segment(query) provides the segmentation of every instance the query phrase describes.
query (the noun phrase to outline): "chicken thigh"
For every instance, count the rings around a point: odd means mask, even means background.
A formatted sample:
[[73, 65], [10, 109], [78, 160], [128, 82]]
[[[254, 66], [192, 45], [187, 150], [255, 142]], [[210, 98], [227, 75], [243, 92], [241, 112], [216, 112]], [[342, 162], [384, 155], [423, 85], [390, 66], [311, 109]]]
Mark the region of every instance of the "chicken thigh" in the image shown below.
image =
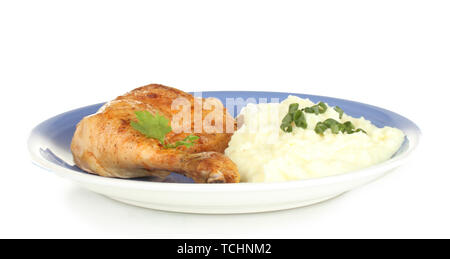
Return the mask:
[[[193, 146], [187, 147], [182, 145], [175, 148], [164, 147], [158, 140], [147, 137], [130, 125], [130, 121], [136, 121], [135, 111], [147, 111], [153, 114], [161, 114], [170, 121], [179, 111], [172, 109], [174, 100], [181, 97], [190, 102], [190, 117], [198, 120], [198, 112], [204, 119], [212, 110], [205, 109], [202, 104], [205, 99], [195, 98], [189, 94], [173, 88], [161, 85], [151, 84], [136, 89], [106, 104], [95, 114], [83, 118], [77, 126], [71, 144], [71, 150], [77, 166], [88, 172], [108, 177], [128, 178], [159, 175], [163, 172], [176, 172], [191, 178], [198, 183], [230, 183], [239, 182], [239, 175], [236, 165], [227, 157], [223, 153], [227, 146], [232, 134], [226, 132], [226, 125], [230, 123], [235, 130], [236, 124], [233, 118], [220, 103], [224, 133], [207, 133], [201, 127], [199, 133], [195, 133], [194, 119], [190, 123], [191, 133], [183, 132], [179, 133], [169, 132], [166, 136], [166, 142], [171, 143], [182, 140], [189, 135], [194, 135], [199, 137]], [[195, 105], [200, 108], [194, 116]]]

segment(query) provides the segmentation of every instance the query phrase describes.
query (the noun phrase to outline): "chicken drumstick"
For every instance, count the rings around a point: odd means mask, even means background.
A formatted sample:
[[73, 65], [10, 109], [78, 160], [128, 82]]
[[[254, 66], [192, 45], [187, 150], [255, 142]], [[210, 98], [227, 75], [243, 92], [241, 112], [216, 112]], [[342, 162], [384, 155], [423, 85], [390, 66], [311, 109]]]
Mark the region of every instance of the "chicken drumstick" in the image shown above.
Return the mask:
[[[170, 120], [179, 111], [173, 111], [171, 107], [173, 101], [180, 97], [187, 99], [191, 104], [191, 118], [194, 118], [194, 102], [200, 102], [200, 99], [182, 91], [162, 85], [151, 84], [136, 89], [104, 105], [96, 114], [85, 117], [78, 124], [71, 143], [71, 149], [76, 165], [88, 172], [108, 177], [128, 178], [158, 175], [163, 171], [177, 172], [191, 178], [198, 183], [228, 183], [239, 182], [239, 175], [236, 165], [227, 157], [223, 153], [226, 148], [231, 137], [232, 133], [206, 133], [203, 130], [199, 133], [177, 133], [171, 132], [166, 135], [167, 143], [174, 143], [191, 134], [200, 137], [192, 147], [180, 146], [176, 148], [164, 148], [158, 140], [147, 137], [130, 126], [130, 122], [136, 120], [135, 112], [144, 110], [162, 115]], [[231, 121], [235, 125], [234, 120], [222, 105], [223, 115], [224, 132], [226, 123]], [[202, 108], [201, 113], [204, 117], [211, 111]], [[192, 121], [190, 130], [194, 131], [194, 119]]]

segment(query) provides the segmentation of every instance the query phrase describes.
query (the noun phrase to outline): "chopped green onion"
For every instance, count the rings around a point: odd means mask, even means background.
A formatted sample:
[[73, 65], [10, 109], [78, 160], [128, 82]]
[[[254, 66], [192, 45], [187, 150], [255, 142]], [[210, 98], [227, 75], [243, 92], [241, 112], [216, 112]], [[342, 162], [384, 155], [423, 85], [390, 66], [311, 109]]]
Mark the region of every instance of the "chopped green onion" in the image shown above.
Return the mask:
[[349, 133], [347, 134], [352, 134], [358, 132], [362, 132], [366, 134], [368, 133], [364, 130], [360, 128], [359, 128], [357, 129], [356, 130]]
[[[307, 107], [299, 110], [299, 103], [294, 103], [290, 104], [289, 107], [288, 112], [282, 120], [280, 127], [282, 131], [287, 132], [293, 132], [293, 122], [298, 127], [306, 129], [308, 125], [306, 119], [305, 113], [313, 113], [317, 115], [322, 114], [326, 112], [328, 107], [324, 102], [319, 102], [319, 103], [310, 107]], [[355, 126], [349, 121], [342, 123], [336, 120], [329, 118], [322, 122], [318, 122], [313, 130], [318, 134], [323, 134], [329, 128], [333, 134], [337, 134], [340, 132], [344, 133], [351, 134], [358, 132], [362, 132], [368, 134], [364, 130], [359, 128], [355, 130]], [[334, 109], [339, 115], [339, 119], [342, 119], [344, 112], [340, 107], [336, 106], [335, 105]]]
[[325, 123], [321, 122], [318, 122], [315, 127], [314, 131], [318, 134], [323, 134], [328, 128], [328, 127]]
[[292, 114], [296, 112], [298, 110], [299, 104], [297, 103], [294, 103], [290, 104], [288, 113]]
[[316, 114], [316, 115], [325, 113], [327, 109], [327, 105], [325, 103], [321, 102], [319, 102], [319, 103], [313, 106], [304, 108], [303, 110], [308, 113], [312, 113]]
[[286, 114], [282, 121], [282, 124], [291, 124], [293, 121], [293, 114], [289, 113], [287, 114]]
[[329, 128], [330, 128], [333, 134], [338, 134], [341, 129], [341, 123], [331, 118], [330, 118], [322, 122]]
[[364, 130], [359, 128], [355, 130], [355, 126], [349, 121], [345, 122], [346, 123], [341, 123], [331, 118], [328, 119], [322, 122], [317, 123], [315, 128], [315, 132], [319, 134], [322, 134], [329, 128], [333, 134], [337, 134], [340, 132], [344, 133], [351, 134], [358, 132], [362, 132], [366, 134], [368, 134]]
[[289, 132], [288, 133], [292, 132], [293, 129], [291, 124], [283, 124], [279, 127], [285, 132]]
[[342, 117], [344, 113], [344, 112], [340, 107], [336, 106], [335, 105], [334, 109], [337, 113], [338, 111], [339, 117], [339, 119], [342, 119]]
[[306, 118], [304, 114], [301, 110], [297, 110], [294, 115], [294, 121], [296, 126], [305, 129], [307, 128], [307, 123]]
[[350, 121], [348, 121], [344, 123], [342, 128], [341, 129], [342, 132], [345, 133], [349, 133], [353, 131], [355, 127], [354, 126]]

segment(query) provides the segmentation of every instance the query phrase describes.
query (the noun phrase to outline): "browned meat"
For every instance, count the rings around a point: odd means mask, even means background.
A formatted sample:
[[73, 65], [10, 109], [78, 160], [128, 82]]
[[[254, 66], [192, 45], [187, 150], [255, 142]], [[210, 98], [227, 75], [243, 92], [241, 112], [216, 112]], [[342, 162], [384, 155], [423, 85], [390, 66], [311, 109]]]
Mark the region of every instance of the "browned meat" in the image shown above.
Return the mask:
[[[76, 165], [89, 172], [103, 176], [125, 178], [160, 175], [162, 171], [177, 172], [192, 178], [196, 183], [228, 183], [239, 182], [239, 176], [236, 165], [227, 157], [223, 153], [233, 133], [207, 133], [203, 130], [199, 133], [178, 133], [171, 132], [167, 134], [166, 139], [170, 144], [183, 139], [190, 134], [200, 137], [195, 145], [189, 148], [182, 146], [175, 148], [164, 148], [156, 139], [148, 138], [130, 126], [130, 120], [137, 120], [134, 111], [146, 110], [153, 114], [157, 112], [170, 120], [178, 111], [171, 109], [172, 101], [179, 97], [185, 97], [191, 104], [191, 118], [194, 118], [194, 103], [200, 100], [187, 93], [164, 85], [151, 84], [134, 90], [113, 100], [100, 109], [98, 113], [83, 118], [77, 127], [72, 140], [71, 149]], [[225, 132], [226, 121], [230, 122], [235, 126], [234, 118], [221, 106], [223, 110], [223, 132]], [[212, 111], [201, 109], [203, 118]], [[194, 131], [194, 119], [191, 123], [191, 130]]]

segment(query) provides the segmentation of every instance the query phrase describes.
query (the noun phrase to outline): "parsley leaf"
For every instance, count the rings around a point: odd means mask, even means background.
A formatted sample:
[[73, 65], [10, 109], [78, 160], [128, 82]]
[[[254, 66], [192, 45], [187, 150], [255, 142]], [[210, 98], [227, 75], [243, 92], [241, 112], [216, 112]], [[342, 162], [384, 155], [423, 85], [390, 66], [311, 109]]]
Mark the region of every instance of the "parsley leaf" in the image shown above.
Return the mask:
[[135, 114], [138, 120], [139, 121], [131, 121], [130, 124], [133, 128], [146, 136], [146, 137], [155, 139], [159, 141], [161, 145], [165, 148], [175, 148], [179, 146], [183, 145], [187, 147], [191, 147], [195, 144], [195, 140], [199, 140], [199, 136], [191, 135], [187, 136], [184, 140], [175, 142], [174, 144], [165, 144], [165, 137], [172, 129], [167, 118], [157, 113], [154, 115], [147, 111], [135, 111]]
[[138, 120], [137, 122], [131, 120], [131, 126], [143, 134], [147, 137], [157, 139], [164, 146], [164, 141], [166, 134], [172, 130], [168, 123], [170, 121], [163, 116], [157, 113], [154, 115], [147, 111], [135, 111], [135, 114]]
[[190, 135], [181, 141], [177, 141], [173, 144], [167, 144], [167, 147], [170, 148], [175, 148], [179, 146], [183, 145], [189, 148], [190, 147], [191, 147], [195, 144], [195, 140], [198, 140], [199, 138], [199, 137], [194, 135]]

